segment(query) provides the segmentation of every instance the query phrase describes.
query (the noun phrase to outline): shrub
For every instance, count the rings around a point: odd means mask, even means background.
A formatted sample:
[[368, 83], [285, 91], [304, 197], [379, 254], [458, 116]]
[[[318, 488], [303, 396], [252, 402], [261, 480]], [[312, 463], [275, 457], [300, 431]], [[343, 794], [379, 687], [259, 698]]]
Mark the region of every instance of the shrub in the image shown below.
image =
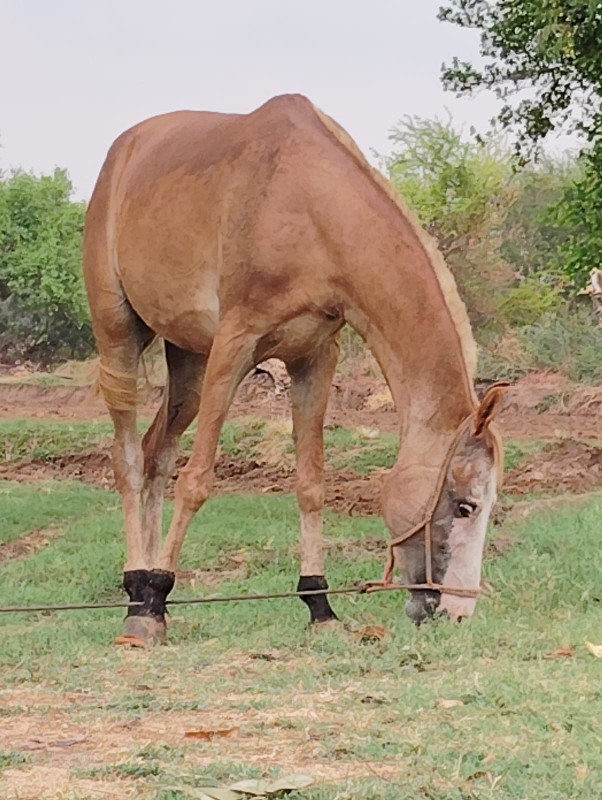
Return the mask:
[[0, 338], [3, 350], [29, 357], [48, 359], [85, 355], [92, 349], [92, 339], [81, 269], [81, 247], [85, 207], [83, 203], [71, 201], [72, 185], [65, 171], [57, 170], [50, 176], [37, 176], [19, 171], [0, 181]]

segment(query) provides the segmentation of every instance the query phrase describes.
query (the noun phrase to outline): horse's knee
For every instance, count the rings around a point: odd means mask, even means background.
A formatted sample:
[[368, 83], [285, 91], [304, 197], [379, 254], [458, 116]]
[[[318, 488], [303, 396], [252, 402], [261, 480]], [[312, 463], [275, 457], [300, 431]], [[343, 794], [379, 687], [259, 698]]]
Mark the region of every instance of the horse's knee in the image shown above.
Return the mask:
[[181, 471], [176, 483], [174, 493], [177, 504], [191, 512], [197, 512], [210, 495], [213, 487], [214, 479], [213, 471], [201, 473], [185, 468]]
[[302, 513], [309, 513], [319, 511], [323, 508], [325, 500], [325, 490], [323, 480], [315, 481], [308, 481], [298, 480], [296, 493], [299, 508]]

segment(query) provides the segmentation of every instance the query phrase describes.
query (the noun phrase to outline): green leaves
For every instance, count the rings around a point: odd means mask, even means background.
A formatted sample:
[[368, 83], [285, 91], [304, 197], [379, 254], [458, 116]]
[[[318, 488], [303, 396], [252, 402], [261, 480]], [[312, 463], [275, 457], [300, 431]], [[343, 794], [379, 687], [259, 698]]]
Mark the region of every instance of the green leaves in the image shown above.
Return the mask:
[[509, 283], [513, 278], [512, 271], [500, 256], [500, 235], [505, 217], [514, 200], [513, 173], [510, 155], [502, 149], [500, 142], [493, 138], [478, 142], [467, 140], [448, 122], [405, 117], [390, 135], [395, 147], [392, 155], [385, 162], [392, 181], [401, 194], [417, 213], [421, 222], [437, 240], [440, 248], [455, 275], [459, 290], [468, 307], [472, 322], [476, 326], [496, 316], [493, 292], [497, 287]]
[[62, 346], [67, 356], [88, 351], [92, 342], [81, 270], [81, 245], [85, 206], [70, 199], [72, 187], [66, 173], [57, 169], [52, 176], [38, 176], [18, 171], [0, 181], [0, 301], [4, 301], [0, 310], [0, 331], [5, 345], [12, 343], [27, 355], [49, 355]]
[[600, 115], [600, 88], [602, 84], [602, 52], [597, 44], [602, 33], [602, 16], [600, 5], [589, 0], [559, 0], [553, 3], [536, 0], [509, 0], [503, 3], [492, 3], [487, 0], [451, 0], [439, 11], [439, 18], [462, 27], [475, 28], [480, 31], [483, 66], [478, 68], [455, 59], [443, 69], [443, 85], [456, 92], [470, 93], [479, 88], [494, 88], [502, 97], [507, 98], [526, 88], [536, 88], [535, 96], [514, 105], [508, 104], [498, 118], [504, 127], [512, 128], [519, 136], [518, 146], [523, 155], [529, 153], [548, 132], [571, 119], [577, 127], [587, 133], [591, 123]]

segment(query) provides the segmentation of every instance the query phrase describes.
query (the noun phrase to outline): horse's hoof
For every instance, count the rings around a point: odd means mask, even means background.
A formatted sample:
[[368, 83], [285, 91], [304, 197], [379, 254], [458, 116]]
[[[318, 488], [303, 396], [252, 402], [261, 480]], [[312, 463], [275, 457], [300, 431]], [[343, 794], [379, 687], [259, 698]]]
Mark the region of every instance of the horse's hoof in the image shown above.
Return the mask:
[[164, 619], [160, 619], [153, 616], [139, 615], [127, 617], [125, 622], [124, 633], [115, 640], [115, 644], [126, 645], [133, 647], [151, 647], [160, 644], [164, 641], [166, 633], [166, 623]]
[[323, 627], [331, 625], [335, 623], [339, 623], [340, 622], [339, 618], [335, 614], [331, 617], [310, 620], [310, 626], [315, 627]]

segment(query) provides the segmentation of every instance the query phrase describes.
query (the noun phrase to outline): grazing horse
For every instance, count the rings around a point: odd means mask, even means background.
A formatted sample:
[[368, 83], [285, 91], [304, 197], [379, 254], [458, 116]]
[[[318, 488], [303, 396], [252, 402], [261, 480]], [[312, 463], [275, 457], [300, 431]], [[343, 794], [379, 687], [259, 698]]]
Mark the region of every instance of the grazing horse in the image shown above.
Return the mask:
[[[164, 638], [166, 599], [173, 586], [177, 561], [189, 523], [211, 492], [219, 434], [238, 384], [258, 363], [273, 357], [283, 360], [290, 375], [301, 533], [299, 590], [326, 589], [322, 543], [323, 475], [323, 421], [338, 354], [338, 332], [347, 322], [363, 337], [382, 369], [392, 393], [400, 421], [400, 454], [383, 487], [383, 515], [393, 538], [394, 559], [409, 583], [443, 583], [443, 589], [414, 589], [405, 611], [418, 622], [438, 608], [453, 617], [470, 615], [476, 598], [445, 593], [445, 586], [478, 587], [486, 527], [496, 493], [502, 457], [500, 439], [491, 424], [503, 390], [494, 386], [478, 404], [473, 387], [476, 353], [468, 318], [452, 277], [436, 247], [382, 176], [371, 168], [347, 133], [301, 95], [275, 97], [247, 115], [181, 111], [151, 118], [123, 133], [111, 147], [90, 201], [85, 226], [84, 273], [99, 357], [99, 385], [114, 424], [113, 468], [124, 507], [127, 548], [123, 585], [131, 600], [142, 604], [128, 610], [124, 634], [151, 643]], [[163, 403], [141, 443], [135, 423], [139, 357], [156, 336], [164, 338], [168, 377]], [[174, 513], [166, 537], [162, 540], [162, 509], [165, 485], [173, 469], [178, 439], [198, 413], [199, 423], [190, 459], [176, 481]], [[336, 618], [324, 593], [304, 597], [314, 623]]]

